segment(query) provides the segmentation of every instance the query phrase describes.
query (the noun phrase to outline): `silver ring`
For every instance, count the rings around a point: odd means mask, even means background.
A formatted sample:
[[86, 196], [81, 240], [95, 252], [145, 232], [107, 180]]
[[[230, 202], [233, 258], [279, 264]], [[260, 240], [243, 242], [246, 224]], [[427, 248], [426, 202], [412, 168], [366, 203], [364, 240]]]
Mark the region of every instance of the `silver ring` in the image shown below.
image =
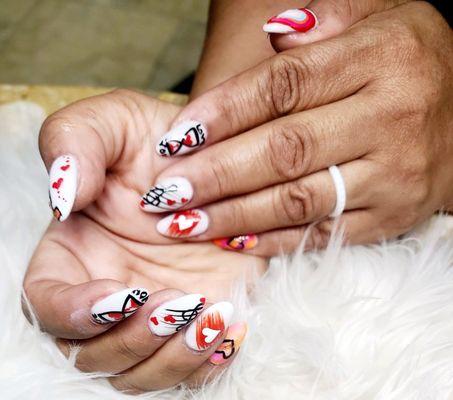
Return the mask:
[[345, 208], [346, 204], [346, 189], [343, 177], [338, 167], [336, 165], [329, 167], [329, 172], [333, 180], [336, 192], [336, 204], [334, 209], [329, 216], [333, 218], [340, 216], [343, 212]]

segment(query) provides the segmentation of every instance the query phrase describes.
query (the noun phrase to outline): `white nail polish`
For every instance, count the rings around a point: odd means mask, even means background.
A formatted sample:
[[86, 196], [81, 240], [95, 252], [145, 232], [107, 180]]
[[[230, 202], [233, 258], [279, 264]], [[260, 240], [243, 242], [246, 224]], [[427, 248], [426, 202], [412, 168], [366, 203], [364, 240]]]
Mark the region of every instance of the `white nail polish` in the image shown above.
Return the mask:
[[193, 321], [197, 317], [204, 307], [206, 300], [204, 296], [200, 294], [191, 294], [170, 301], [163, 304], [152, 312], [148, 320], [149, 329], [157, 336], [168, 336], [178, 332]]
[[277, 15], [269, 19], [263, 27], [263, 31], [270, 33], [274, 33], [283, 34], [295, 32], [306, 32], [314, 28], [317, 24], [317, 19], [314, 13], [310, 10], [303, 8], [299, 9], [291, 9]]
[[107, 323], [118, 322], [128, 317], [136, 312], [139, 308], [145, 304], [149, 297], [147, 289], [139, 288], [128, 288], [112, 294], [94, 304], [91, 309], [93, 319], [98, 323], [103, 324]]
[[205, 232], [209, 225], [209, 216], [204, 212], [197, 209], [191, 209], [172, 214], [160, 220], [157, 224], [156, 228], [158, 232], [164, 236], [176, 238], [185, 237], [191, 237], [199, 235]]
[[189, 203], [193, 196], [193, 189], [191, 184], [186, 178], [180, 177], [171, 177], [159, 180], [142, 198], [140, 205], [144, 211], [156, 213], [160, 213], [178, 209]]
[[63, 221], [67, 219], [71, 212], [75, 200], [77, 189], [78, 170], [76, 161], [74, 157], [69, 155], [64, 155], [57, 158], [52, 164], [49, 175], [49, 192], [50, 206], [53, 212], [54, 217], [59, 221]]
[[192, 120], [188, 121], [185, 121], [173, 128], [162, 137], [156, 147], [157, 153], [162, 156], [173, 156], [186, 154], [197, 149], [205, 143], [207, 138], [208, 132], [201, 122]]
[[207, 309], [198, 317], [194, 323], [189, 326], [186, 332], [185, 338], [187, 346], [194, 350], [201, 351], [207, 349], [230, 324], [234, 309], [233, 305], [228, 302], [220, 302], [213, 305]]

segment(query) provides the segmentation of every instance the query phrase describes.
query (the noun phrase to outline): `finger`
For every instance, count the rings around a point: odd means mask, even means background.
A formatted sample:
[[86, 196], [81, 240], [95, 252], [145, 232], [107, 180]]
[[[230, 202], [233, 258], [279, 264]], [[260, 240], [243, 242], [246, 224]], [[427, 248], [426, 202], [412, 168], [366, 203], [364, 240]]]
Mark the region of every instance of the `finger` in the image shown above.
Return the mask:
[[368, 135], [369, 127], [374, 123], [379, 127], [382, 119], [370, 104], [369, 94], [362, 93], [338, 102], [282, 118], [220, 143], [170, 166], [156, 179], [156, 183], [142, 198], [141, 206], [144, 211], [153, 212], [163, 212], [190, 207], [196, 207], [229, 197], [252, 192], [275, 184], [293, 180], [316, 171], [362, 157], [372, 149], [379, 135]]
[[336, 0], [313, 0], [304, 8], [287, 10], [275, 16], [271, 17], [263, 27], [264, 32], [269, 33], [272, 44], [277, 51], [281, 51], [298, 46], [330, 38], [338, 35], [354, 24], [370, 15], [383, 11], [407, 2], [409, 0], [368, 0], [364, 1]]
[[192, 322], [202, 310], [205, 304], [205, 296], [198, 294], [186, 294], [177, 290], [162, 290], [151, 295], [149, 301], [137, 313], [134, 318], [128, 320], [105, 333], [97, 337], [75, 343], [71, 341], [59, 341], [59, 347], [68, 357], [71, 346], [76, 345], [81, 348], [77, 355], [76, 366], [83, 371], [91, 372], [96, 371], [108, 372], [114, 374], [127, 370], [150, 356], [161, 347], [173, 335]]
[[[326, 217], [334, 210], [336, 203], [336, 189], [332, 178], [327, 170], [323, 170], [291, 182], [270, 187], [247, 195], [229, 199], [206, 206], [203, 210], [193, 209], [172, 214], [160, 220], [156, 227], [159, 233], [167, 237], [180, 238], [193, 238], [202, 241], [218, 238], [236, 236], [249, 232], [258, 233], [286, 227], [303, 225]], [[370, 203], [374, 190], [364, 190], [375, 173], [369, 161], [359, 160], [339, 166], [343, 179], [347, 195], [346, 204], [346, 209], [364, 208]]]
[[226, 302], [220, 302], [206, 309], [189, 328], [175, 335], [151, 357], [132, 368], [120, 376], [111, 378], [111, 383], [119, 390], [149, 391], [167, 388], [179, 383], [196, 370], [213, 354], [224, 338], [233, 313], [233, 306]]
[[[136, 110], [138, 103], [144, 110], [148, 107], [152, 111], [152, 100], [145, 96], [131, 91], [117, 90], [112, 92], [80, 101], [63, 108], [47, 118], [41, 129], [39, 144], [42, 157], [49, 171], [49, 189], [50, 205], [56, 219], [60, 221], [67, 219], [72, 209], [79, 210], [85, 207], [96, 199], [103, 191], [106, 170], [114, 165], [122, 155], [125, 144], [128, 120], [136, 120], [130, 117], [131, 110]], [[133, 138], [129, 135], [127, 143], [131, 143]]]
[[[334, 38], [315, 44], [289, 50], [265, 61], [259, 65], [242, 73], [200, 96], [184, 108], [175, 121], [171, 130], [158, 141], [157, 146], [158, 153], [165, 156], [181, 155], [197, 149], [206, 143], [211, 144], [245, 131], [281, 116], [340, 100], [355, 93], [373, 79], [378, 67], [375, 59], [381, 60], [369, 38], [361, 32], [348, 31], [340, 38]], [[373, 57], [369, 56], [373, 47]]]

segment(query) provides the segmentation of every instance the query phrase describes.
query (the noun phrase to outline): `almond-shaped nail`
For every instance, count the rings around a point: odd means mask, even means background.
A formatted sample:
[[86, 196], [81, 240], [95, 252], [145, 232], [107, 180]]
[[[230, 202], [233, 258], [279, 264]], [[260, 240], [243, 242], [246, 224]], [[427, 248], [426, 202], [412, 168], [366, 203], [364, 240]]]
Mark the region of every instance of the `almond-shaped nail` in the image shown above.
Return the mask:
[[306, 32], [314, 28], [317, 24], [317, 19], [315, 15], [311, 10], [304, 8], [298, 9], [290, 9], [269, 19], [267, 23], [263, 26], [263, 30], [268, 33], [276, 33], [283, 34], [295, 32]]
[[197, 149], [205, 143], [207, 138], [208, 132], [201, 122], [192, 120], [185, 121], [173, 128], [162, 137], [156, 147], [158, 154], [165, 157], [184, 155]]
[[94, 304], [91, 309], [92, 316], [95, 322], [102, 324], [109, 323], [118, 322], [134, 314], [139, 308], [145, 304], [149, 296], [147, 289], [139, 288], [128, 288], [112, 294]]
[[229, 327], [226, 335], [222, 343], [210, 357], [209, 360], [212, 364], [217, 365], [223, 364], [229, 360], [232, 356], [238, 352], [241, 345], [247, 333], [248, 328], [247, 323], [243, 322], [239, 322], [234, 324]]
[[206, 231], [209, 225], [209, 216], [204, 212], [197, 209], [191, 209], [172, 214], [160, 220], [157, 224], [156, 229], [161, 235], [174, 238], [187, 237], [191, 237], [199, 235]]
[[198, 317], [194, 323], [189, 326], [186, 332], [185, 338], [187, 346], [192, 349], [198, 351], [207, 350], [223, 331], [228, 327], [232, 317], [234, 309], [233, 305], [228, 302], [220, 302], [213, 305], [207, 309]]
[[258, 242], [258, 237], [254, 234], [250, 234], [248, 235], [242, 235], [234, 237], [218, 239], [214, 240], [213, 243], [222, 248], [226, 250], [233, 250], [237, 251], [244, 250], [248, 250], [252, 249], [257, 246]]
[[180, 331], [182, 329], [196, 319], [200, 312], [203, 310], [206, 300], [204, 296], [200, 294], [190, 294], [170, 301], [163, 304], [154, 310], [151, 314], [148, 320], [148, 326], [152, 333], [158, 336], [168, 336]]
[[75, 200], [77, 189], [78, 170], [76, 161], [74, 157], [70, 155], [64, 155], [57, 158], [52, 165], [49, 174], [49, 204], [56, 219], [61, 222], [67, 219], [71, 212]]
[[184, 206], [190, 202], [193, 196], [193, 189], [191, 184], [186, 178], [180, 177], [170, 177], [159, 180], [142, 198], [140, 205], [143, 210], [147, 212], [160, 213], [178, 209]]

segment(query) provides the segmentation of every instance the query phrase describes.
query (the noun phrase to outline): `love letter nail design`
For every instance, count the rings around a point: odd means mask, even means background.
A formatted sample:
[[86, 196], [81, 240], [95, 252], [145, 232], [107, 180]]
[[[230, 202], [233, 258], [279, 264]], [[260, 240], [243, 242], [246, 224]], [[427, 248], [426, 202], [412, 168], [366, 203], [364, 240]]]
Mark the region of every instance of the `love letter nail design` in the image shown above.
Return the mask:
[[145, 304], [149, 296], [147, 290], [142, 288], [128, 288], [112, 294], [101, 300], [94, 305], [91, 310], [92, 316], [95, 322], [102, 324], [116, 322], [118, 322], [128, 317], [136, 312], [139, 308]]
[[317, 22], [317, 18], [313, 12], [305, 8], [299, 9], [290, 9], [269, 19], [267, 23], [263, 27], [263, 31], [270, 33], [278, 33], [282, 34], [294, 32], [307, 32], [316, 26]]
[[246, 335], [247, 331], [247, 323], [243, 322], [239, 322], [232, 325], [228, 328], [227, 334], [224, 339], [221, 345], [217, 349], [210, 357], [209, 359], [212, 364], [219, 365], [223, 364], [229, 360], [234, 354], [238, 352], [241, 345]]
[[187, 204], [193, 198], [193, 189], [191, 184], [186, 178], [180, 177], [173, 177], [167, 178], [161, 180], [146, 193], [142, 198], [140, 205], [143, 210], [148, 212], [161, 213], [177, 209]]
[[189, 326], [186, 332], [186, 344], [192, 349], [199, 351], [207, 349], [228, 326], [231, 320], [234, 309], [233, 305], [228, 302], [219, 302], [206, 309], [197, 319], [194, 323]]
[[53, 212], [54, 217], [61, 222], [67, 219], [71, 212], [75, 199], [77, 188], [77, 176], [78, 174], [76, 160], [71, 155], [65, 155], [57, 158], [52, 164], [49, 175], [50, 179], [49, 188], [49, 205]]
[[172, 214], [160, 220], [157, 224], [156, 228], [159, 233], [165, 236], [174, 238], [185, 237], [191, 237], [199, 235], [207, 230], [209, 223], [209, 216], [204, 212], [197, 209], [193, 209]]
[[206, 142], [207, 135], [207, 131], [201, 122], [190, 120], [192, 121], [185, 121], [173, 128], [162, 137], [156, 148], [159, 155], [164, 156], [173, 156], [186, 154], [195, 150], [201, 146]]
[[247, 235], [236, 236], [238, 237], [217, 239], [212, 242], [222, 248], [228, 250], [248, 250], [254, 248], [258, 243], [258, 237], [254, 234]]
[[199, 294], [190, 294], [165, 303], [153, 311], [150, 316], [148, 322], [149, 329], [157, 336], [168, 336], [178, 332], [193, 321], [197, 317], [204, 307], [206, 300], [204, 296]]

